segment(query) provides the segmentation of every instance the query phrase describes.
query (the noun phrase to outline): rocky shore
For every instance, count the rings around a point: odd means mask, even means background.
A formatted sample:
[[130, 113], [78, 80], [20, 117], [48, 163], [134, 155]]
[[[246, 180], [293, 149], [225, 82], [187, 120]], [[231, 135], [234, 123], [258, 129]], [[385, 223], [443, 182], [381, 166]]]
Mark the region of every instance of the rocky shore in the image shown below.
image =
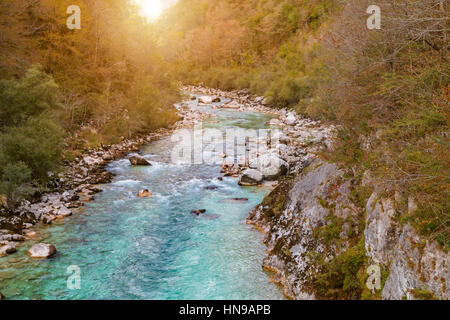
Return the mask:
[[227, 92], [217, 89], [187, 86], [184, 91], [195, 92], [205, 95], [199, 97], [191, 96], [192, 100], [197, 99], [200, 105], [211, 105], [225, 99], [223, 104], [212, 105], [216, 108], [234, 109], [238, 111], [252, 111], [274, 115], [267, 125], [274, 129], [270, 136], [254, 139], [254, 143], [267, 145], [268, 148], [252, 149], [252, 137], [246, 146], [249, 152], [248, 159], [238, 160], [237, 165], [233, 159], [228, 160], [227, 155], [223, 154], [222, 172], [226, 176], [239, 177], [239, 184], [243, 186], [254, 186], [259, 185], [266, 181], [276, 181], [281, 177], [295, 175], [311, 162], [317, 152], [325, 148], [330, 148], [337, 128], [332, 125], [324, 125], [319, 121], [315, 121], [298, 115], [295, 111], [284, 109], [276, 109], [268, 107], [264, 97], [251, 95], [248, 90], [243, 90]]

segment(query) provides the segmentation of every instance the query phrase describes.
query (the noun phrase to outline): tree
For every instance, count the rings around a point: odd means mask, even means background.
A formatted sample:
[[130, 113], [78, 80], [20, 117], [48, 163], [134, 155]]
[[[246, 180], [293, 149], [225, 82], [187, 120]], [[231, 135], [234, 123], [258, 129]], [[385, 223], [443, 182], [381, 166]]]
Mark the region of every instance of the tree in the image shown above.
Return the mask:
[[5, 126], [19, 125], [25, 121], [30, 117], [37, 116], [45, 112], [52, 112], [62, 108], [58, 101], [58, 87], [52, 77], [42, 71], [42, 65], [33, 65], [26, 73], [23, 77], [18, 80], [0, 80], [0, 127]]

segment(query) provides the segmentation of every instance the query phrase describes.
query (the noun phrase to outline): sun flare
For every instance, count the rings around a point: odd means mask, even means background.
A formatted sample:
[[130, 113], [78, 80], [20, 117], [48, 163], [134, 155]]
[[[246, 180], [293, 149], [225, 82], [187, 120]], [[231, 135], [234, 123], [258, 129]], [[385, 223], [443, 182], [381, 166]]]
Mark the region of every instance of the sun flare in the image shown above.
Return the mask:
[[151, 20], [158, 18], [161, 14], [164, 9], [163, 4], [162, 6], [161, 0], [136, 0], [137, 3], [140, 7], [140, 11], [143, 16]]

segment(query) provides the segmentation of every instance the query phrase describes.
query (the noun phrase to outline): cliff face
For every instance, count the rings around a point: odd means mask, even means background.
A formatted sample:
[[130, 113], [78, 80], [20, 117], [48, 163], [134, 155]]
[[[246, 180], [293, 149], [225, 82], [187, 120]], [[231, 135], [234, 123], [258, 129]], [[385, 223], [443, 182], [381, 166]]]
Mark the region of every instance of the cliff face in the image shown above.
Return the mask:
[[[435, 242], [431, 242], [417, 234], [409, 224], [403, 225], [396, 221], [397, 212], [395, 208], [395, 199], [380, 197], [378, 192], [374, 192], [366, 204], [366, 227], [364, 232], [366, 253], [371, 262], [380, 264], [390, 269], [382, 294], [382, 299], [408, 299], [423, 298], [427, 295], [442, 299], [450, 299], [449, 280], [448, 269], [450, 265], [450, 258], [449, 254], [441, 250]], [[410, 198], [409, 205], [409, 210], [414, 210], [414, 203]]]
[[[382, 196], [382, 188], [370, 186], [370, 182], [363, 180], [362, 186], [373, 192], [368, 200], [364, 200], [365, 208], [356, 204], [354, 190], [361, 185], [353, 185], [354, 181], [345, 178], [345, 173], [334, 164], [315, 160], [298, 175], [280, 182], [279, 186], [257, 207], [250, 214], [248, 222], [262, 229], [266, 234], [265, 242], [268, 248], [268, 255], [263, 262], [264, 267], [275, 272], [275, 279], [284, 285], [286, 296], [295, 299], [399, 299], [450, 298], [448, 267], [450, 262], [449, 255], [440, 249], [436, 243], [432, 243], [416, 234], [412, 227], [397, 221], [396, 199]], [[366, 284], [369, 276], [367, 268], [374, 265], [379, 267], [381, 288], [369, 290]], [[410, 200], [410, 210], [414, 210], [414, 203]]]

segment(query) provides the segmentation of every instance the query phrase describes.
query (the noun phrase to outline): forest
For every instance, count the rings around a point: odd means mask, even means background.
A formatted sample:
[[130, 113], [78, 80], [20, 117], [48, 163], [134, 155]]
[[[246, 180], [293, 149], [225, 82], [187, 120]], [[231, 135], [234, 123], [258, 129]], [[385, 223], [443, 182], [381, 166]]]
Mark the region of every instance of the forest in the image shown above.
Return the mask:
[[[421, 234], [435, 240], [444, 247], [450, 246], [449, 149], [449, 105], [448, 4], [442, 0], [373, 1], [357, 0], [180, 0], [157, 20], [150, 22], [140, 15], [137, 6], [128, 0], [4, 0], [0, 4], [0, 194], [5, 194], [4, 205], [12, 208], [38, 190], [42, 191], [61, 166], [86, 150], [102, 144], [110, 144], [134, 135], [169, 126], [179, 119], [172, 105], [179, 100], [179, 84], [201, 85], [226, 90], [249, 88], [252, 93], [265, 96], [272, 108], [289, 108], [307, 117], [339, 125], [339, 141], [334, 151], [322, 154], [323, 158], [348, 168], [353, 178], [362, 179], [365, 171], [370, 169], [378, 180], [417, 199], [418, 210], [409, 215], [405, 200], [399, 220], [411, 222]], [[67, 7], [75, 3], [82, 9], [82, 26], [79, 31], [66, 28]], [[382, 8], [382, 29], [369, 31], [366, 24], [368, 6], [374, 4]], [[355, 190], [355, 198], [364, 203], [369, 193], [361, 187]]]

